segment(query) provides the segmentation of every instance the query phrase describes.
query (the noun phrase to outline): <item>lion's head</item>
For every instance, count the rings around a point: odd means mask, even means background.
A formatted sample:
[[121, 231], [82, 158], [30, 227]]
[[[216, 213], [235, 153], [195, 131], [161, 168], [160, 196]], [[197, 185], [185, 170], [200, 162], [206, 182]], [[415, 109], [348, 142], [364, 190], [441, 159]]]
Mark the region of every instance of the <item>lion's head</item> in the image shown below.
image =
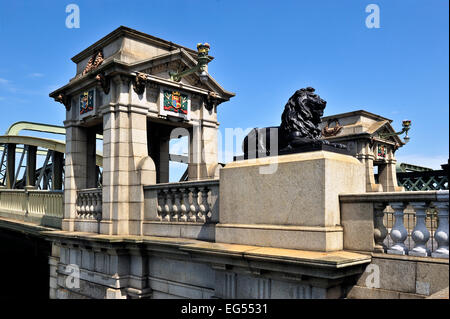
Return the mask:
[[307, 87], [296, 91], [288, 101], [285, 106], [285, 108], [281, 118], [282, 120], [280, 128], [284, 136], [288, 136], [290, 134], [295, 132], [296, 136], [315, 139], [320, 137], [321, 132], [317, 125], [321, 122], [321, 117], [326, 106], [326, 101], [322, 99], [315, 93], [315, 89], [311, 87]]

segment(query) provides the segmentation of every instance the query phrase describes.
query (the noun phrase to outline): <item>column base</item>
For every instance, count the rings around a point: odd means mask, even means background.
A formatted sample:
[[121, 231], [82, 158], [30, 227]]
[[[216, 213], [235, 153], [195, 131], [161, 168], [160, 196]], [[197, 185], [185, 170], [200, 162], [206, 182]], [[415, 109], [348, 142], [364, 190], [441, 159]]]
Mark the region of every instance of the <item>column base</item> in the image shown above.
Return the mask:
[[449, 254], [448, 250], [445, 254], [445, 252], [438, 252], [436, 251], [431, 254], [432, 257], [437, 258], [444, 258], [449, 259]]
[[388, 249], [387, 252], [387, 254], [402, 255], [408, 255], [408, 250], [406, 249], [402, 250], [394, 249]]
[[414, 249], [407, 254], [411, 256], [422, 257], [426, 257], [430, 256], [430, 254], [429, 250], [422, 249], [418, 250], [414, 250]]

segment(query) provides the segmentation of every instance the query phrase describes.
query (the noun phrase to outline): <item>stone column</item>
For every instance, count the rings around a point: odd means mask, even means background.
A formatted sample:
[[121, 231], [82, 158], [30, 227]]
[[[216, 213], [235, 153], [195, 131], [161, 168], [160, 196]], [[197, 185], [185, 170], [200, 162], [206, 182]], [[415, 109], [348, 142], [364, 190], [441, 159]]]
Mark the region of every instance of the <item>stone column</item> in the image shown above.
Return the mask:
[[37, 147], [35, 146], [29, 145], [28, 147], [26, 173], [26, 188], [35, 188], [36, 176], [36, 163]]
[[6, 144], [7, 150], [7, 158], [6, 179], [6, 188], [9, 189], [13, 188], [13, 184], [15, 176], [15, 166], [16, 148], [16, 144]]
[[159, 178], [159, 183], [168, 183], [169, 181], [169, 158], [170, 140], [168, 134], [164, 134], [166, 135], [160, 135], [159, 142], [159, 172], [158, 170]]
[[383, 187], [383, 191], [388, 192], [404, 191], [403, 187], [399, 186], [397, 181], [396, 174], [396, 161], [394, 157], [393, 151], [391, 147], [389, 147], [387, 156], [386, 160], [386, 164], [379, 166], [379, 170], [378, 174], [379, 178], [379, 182]]
[[59, 152], [54, 151], [52, 155], [52, 163], [53, 167], [52, 172], [52, 190], [62, 190], [63, 174], [63, 166], [64, 154]]
[[64, 197], [64, 218], [62, 222], [62, 229], [68, 231], [74, 231], [74, 223], [76, 216], [76, 208], [77, 190], [86, 188], [87, 172], [87, 163], [86, 148], [87, 136], [85, 128], [76, 126], [71, 123], [71, 121], [65, 121], [66, 131], [66, 157], [65, 164]]
[[200, 125], [194, 125], [190, 132], [190, 142], [189, 152], [190, 154], [188, 166], [189, 174], [189, 180], [197, 180], [213, 178], [218, 164], [218, 160], [217, 147], [218, 143], [217, 138], [217, 126], [207, 125], [204, 124]]
[[357, 142], [357, 152], [356, 157], [360, 162], [364, 164], [365, 169], [366, 187], [366, 192], [382, 192], [383, 190], [382, 185], [375, 183], [374, 172], [373, 161], [374, 163], [374, 156], [369, 143], [365, 140]]
[[87, 175], [86, 188], [96, 188], [98, 184], [98, 176], [96, 168], [96, 133], [95, 129], [88, 129], [87, 132], [86, 154], [87, 158], [86, 165], [87, 163]]
[[143, 184], [156, 184], [156, 177], [154, 163], [148, 155], [147, 144], [147, 129], [146, 116], [148, 109], [140, 107], [129, 105], [130, 81], [127, 77], [115, 76], [113, 90], [113, 102], [102, 110], [103, 114], [103, 194], [102, 217], [100, 228], [101, 234], [118, 235], [124, 235], [129, 234], [138, 235], [142, 233], [142, 226], [144, 203]]

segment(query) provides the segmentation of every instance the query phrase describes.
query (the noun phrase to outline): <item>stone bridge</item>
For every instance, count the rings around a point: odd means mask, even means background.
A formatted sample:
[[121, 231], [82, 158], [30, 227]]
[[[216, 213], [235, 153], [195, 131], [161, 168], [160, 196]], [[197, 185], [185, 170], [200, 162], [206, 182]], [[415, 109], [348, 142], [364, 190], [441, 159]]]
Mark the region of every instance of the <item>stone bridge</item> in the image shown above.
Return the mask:
[[[448, 190], [408, 191], [398, 185], [395, 170], [395, 151], [405, 144], [395, 135], [389, 119], [361, 110], [324, 118], [321, 124], [327, 139], [348, 145], [349, 155], [319, 151], [234, 161], [222, 167], [217, 162], [218, 108], [235, 95], [220, 86], [208, 73], [209, 45], [199, 43], [197, 51], [121, 26], [71, 59], [76, 65], [76, 75], [64, 86], [49, 94], [66, 108], [65, 126], [53, 129], [65, 135], [65, 141], [26, 137], [11, 133], [0, 137], [2, 156], [0, 175], [0, 251], [7, 261], [0, 263], [2, 272], [9, 274], [10, 295], [31, 294], [53, 298], [248, 298], [297, 299], [332, 298], [426, 298], [448, 287]], [[188, 136], [189, 154], [185, 157], [170, 156], [169, 141], [183, 136]], [[169, 160], [184, 161], [188, 167], [182, 181], [169, 184]], [[36, 157], [45, 156], [40, 169]], [[16, 164], [16, 150], [23, 155]], [[378, 176], [375, 180], [374, 166], [378, 166]]]

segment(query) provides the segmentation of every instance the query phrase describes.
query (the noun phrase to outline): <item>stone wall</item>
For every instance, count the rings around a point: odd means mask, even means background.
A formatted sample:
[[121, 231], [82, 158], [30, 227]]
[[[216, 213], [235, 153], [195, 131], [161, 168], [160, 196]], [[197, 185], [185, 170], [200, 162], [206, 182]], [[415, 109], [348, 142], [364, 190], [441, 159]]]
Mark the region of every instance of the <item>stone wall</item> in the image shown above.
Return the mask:
[[78, 298], [112, 299], [131, 298], [192, 298], [199, 299], [222, 298], [272, 298], [279, 299], [341, 298], [356, 281], [356, 276], [362, 272], [364, 265], [370, 261], [370, 257], [358, 254], [343, 252], [324, 253], [241, 245], [210, 243], [189, 239], [154, 237], [107, 237], [103, 235], [70, 235], [64, 232], [52, 232], [53, 242], [52, 256], [50, 260], [51, 270], [51, 298], [64, 299]]
[[[348, 298], [353, 299], [420, 299], [425, 298], [449, 286], [449, 267], [448, 260], [406, 256], [392, 256], [384, 254], [373, 254], [372, 263], [367, 266], [364, 273], [360, 276], [355, 286], [349, 291]], [[373, 278], [379, 270], [379, 280]]]

